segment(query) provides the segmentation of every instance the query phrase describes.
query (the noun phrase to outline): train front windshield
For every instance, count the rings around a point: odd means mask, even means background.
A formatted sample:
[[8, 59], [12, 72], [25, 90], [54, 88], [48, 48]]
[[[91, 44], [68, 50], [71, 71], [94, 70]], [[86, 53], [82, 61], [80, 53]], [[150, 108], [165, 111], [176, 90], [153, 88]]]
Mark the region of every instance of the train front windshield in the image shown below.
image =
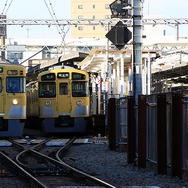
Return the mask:
[[43, 82], [39, 83], [39, 97], [42, 98], [51, 98], [56, 96], [56, 86], [55, 82]]
[[21, 77], [7, 77], [6, 82], [6, 92], [9, 93], [24, 93], [25, 91], [25, 78]]
[[89, 93], [89, 89], [88, 82], [82, 81], [73, 81], [72, 84], [72, 96], [75, 97], [87, 97]]

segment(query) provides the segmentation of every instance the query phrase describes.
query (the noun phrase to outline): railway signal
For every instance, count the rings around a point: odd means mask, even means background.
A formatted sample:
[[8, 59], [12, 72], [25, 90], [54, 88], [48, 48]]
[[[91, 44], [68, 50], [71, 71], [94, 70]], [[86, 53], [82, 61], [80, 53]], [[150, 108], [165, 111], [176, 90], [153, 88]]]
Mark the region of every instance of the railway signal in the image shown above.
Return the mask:
[[110, 8], [112, 13], [111, 18], [127, 18], [131, 17], [131, 13], [129, 9], [130, 9], [130, 5], [132, 5], [128, 2], [131, 0], [116, 0], [110, 4]]
[[132, 38], [132, 34], [130, 30], [120, 21], [105, 35], [119, 50], [123, 48], [125, 44], [127, 44], [128, 41]]

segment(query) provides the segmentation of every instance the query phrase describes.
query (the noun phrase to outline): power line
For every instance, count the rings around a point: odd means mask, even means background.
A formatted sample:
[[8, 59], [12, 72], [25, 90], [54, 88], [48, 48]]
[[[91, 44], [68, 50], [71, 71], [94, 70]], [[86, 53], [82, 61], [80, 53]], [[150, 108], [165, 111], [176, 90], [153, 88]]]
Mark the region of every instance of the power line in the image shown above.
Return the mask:
[[50, 0], [49, 0], [49, 4], [51, 8], [51, 11], [50, 9], [46, 1], [47, 0], [44, 0], [45, 3], [50, 14], [52, 18], [55, 23], [56, 29], [57, 27], [58, 32], [62, 39], [62, 44], [66, 45], [65, 42], [64, 38], [65, 40], [65, 35], [66, 35], [68, 31], [66, 32], [64, 32], [64, 26], [62, 30], [59, 23], [59, 22], [57, 18], [51, 2]]
[[[66, 32], [64, 31], [64, 28], [65, 26], [63, 26], [63, 30], [59, 24], [58, 19], [57, 19], [55, 12], [53, 8], [51, 1], [49, 0], [49, 3], [51, 7], [51, 9], [57, 23], [57, 26], [59, 28], [58, 30], [62, 38], [63, 41], [62, 41], [64, 43], [64, 45], [66, 45], [64, 39], [65, 39], [65, 37], [68, 31]], [[60, 30], [59, 29], [60, 29]]]
[[3, 13], [7, 5], [8, 1], [9, 0], [7, 0], [2, 11], [2, 16], [3, 14]]
[[[11, 5], [13, 0], [10, 1], [9, 6], [8, 3], [9, 0], [7, 0], [2, 11], [2, 16], [3, 14], [6, 15]], [[5, 9], [6, 9], [6, 12], [4, 14]], [[8, 5], [8, 7], [6, 6]], [[6, 8], [7, 7], [7, 10]]]

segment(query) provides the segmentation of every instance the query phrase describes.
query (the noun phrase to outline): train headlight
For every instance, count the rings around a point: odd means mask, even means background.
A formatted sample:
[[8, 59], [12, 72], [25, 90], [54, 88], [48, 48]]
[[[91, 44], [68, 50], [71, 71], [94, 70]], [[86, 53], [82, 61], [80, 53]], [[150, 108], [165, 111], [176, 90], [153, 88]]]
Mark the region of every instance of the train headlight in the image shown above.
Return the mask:
[[17, 105], [18, 104], [18, 100], [17, 99], [13, 99], [12, 103], [14, 104], [12, 105]]
[[78, 100], [77, 103], [77, 105], [80, 105], [78, 106], [82, 105], [83, 102], [80, 100]]
[[50, 101], [46, 101], [46, 106], [50, 106], [51, 104], [51, 102]]

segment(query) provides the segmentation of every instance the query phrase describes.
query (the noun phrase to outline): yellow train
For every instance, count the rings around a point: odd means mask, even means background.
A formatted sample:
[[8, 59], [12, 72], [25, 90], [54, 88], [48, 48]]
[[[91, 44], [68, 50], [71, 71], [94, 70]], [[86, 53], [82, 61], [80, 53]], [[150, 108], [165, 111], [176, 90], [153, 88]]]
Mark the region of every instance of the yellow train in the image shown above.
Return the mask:
[[61, 132], [85, 132], [87, 125], [87, 119], [89, 116], [90, 105], [89, 98], [89, 77], [88, 73], [80, 70], [72, 69], [55, 69], [40, 73], [38, 76], [38, 81], [27, 84], [27, 117], [39, 117], [41, 122], [42, 127], [45, 132], [52, 132], [56, 133]]
[[0, 65], [0, 137], [2, 137], [21, 136], [23, 131], [24, 125], [24, 121], [26, 118], [26, 94], [25, 90], [26, 82], [26, 70], [24, 66], [16, 64], [7, 63], [1, 62]]

